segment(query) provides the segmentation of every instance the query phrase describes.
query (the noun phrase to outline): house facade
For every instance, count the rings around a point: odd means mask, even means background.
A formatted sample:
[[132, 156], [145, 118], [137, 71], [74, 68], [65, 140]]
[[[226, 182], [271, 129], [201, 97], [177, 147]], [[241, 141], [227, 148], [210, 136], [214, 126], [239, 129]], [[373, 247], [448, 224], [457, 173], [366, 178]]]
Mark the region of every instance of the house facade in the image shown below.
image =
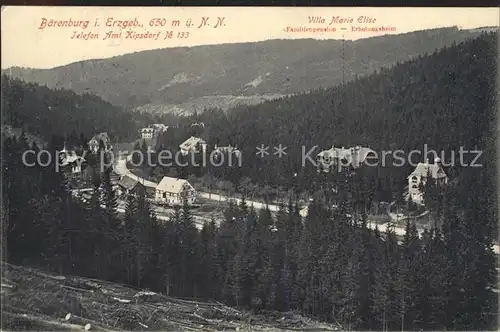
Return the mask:
[[414, 202], [419, 204], [423, 204], [423, 193], [421, 188], [427, 181], [429, 176], [430, 177], [435, 180], [437, 185], [446, 185], [448, 182], [448, 178], [442, 166], [440, 158], [435, 158], [434, 164], [430, 164], [428, 160], [424, 163], [419, 163], [413, 172], [407, 177], [408, 183], [408, 199], [410, 199]]
[[79, 156], [73, 151], [68, 151], [65, 146], [63, 150], [59, 151], [60, 163], [61, 170], [70, 178], [74, 179], [78, 179], [82, 178], [82, 172], [86, 165], [86, 161], [83, 157]]
[[342, 147], [338, 148], [332, 146], [332, 148], [321, 152], [317, 155], [316, 159], [318, 167], [318, 172], [322, 172], [341, 171], [345, 168], [351, 167], [355, 169], [362, 166], [368, 162], [375, 163], [377, 159], [377, 155], [375, 151], [369, 148], [358, 146], [347, 148]]
[[143, 128], [139, 130], [142, 139], [152, 139], [154, 135], [154, 128], [150, 127], [145, 127], [147, 128]]
[[97, 153], [99, 150], [101, 141], [104, 147], [104, 151], [108, 151], [112, 149], [109, 136], [106, 132], [104, 132], [94, 136], [88, 143], [89, 149], [92, 153]]
[[182, 205], [185, 201], [189, 204], [193, 204], [196, 199], [196, 191], [194, 188], [187, 180], [170, 177], [164, 177], [157, 186], [155, 190], [155, 202], [159, 204], [172, 205]]
[[162, 133], [167, 131], [169, 127], [163, 124], [152, 124], [152, 125], [140, 129], [139, 132], [141, 138], [144, 139], [151, 139], [155, 137], [160, 135]]
[[179, 147], [182, 155], [186, 155], [190, 153], [205, 152], [206, 152], [206, 149], [207, 145], [205, 141], [200, 138], [195, 137], [191, 136], [191, 137], [182, 143]]

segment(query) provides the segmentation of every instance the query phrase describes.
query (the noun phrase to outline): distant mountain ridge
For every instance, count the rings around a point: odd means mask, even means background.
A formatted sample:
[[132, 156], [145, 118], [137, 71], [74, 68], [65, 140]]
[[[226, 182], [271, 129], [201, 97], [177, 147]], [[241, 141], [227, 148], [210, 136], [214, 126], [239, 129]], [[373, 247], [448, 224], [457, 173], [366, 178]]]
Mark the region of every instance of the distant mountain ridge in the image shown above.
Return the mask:
[[[83, 61], [51, 69], [28, 69], [15, 67], [2, 71], [16, 78], [54, 88], [70, 89], [79, 94], [92, 93], [113, 104], [130, 109], [151, 104], [156, 108], [160, 105], [176, 105], [197, 100], [195, 108], [202, 109], [211, 105], [212, 101], [201, 97], [214, 96], [251, 97], [240, 101], [244, 104], [249, 100], [253, 102], [263, 95], [288, 95], [324, 87], [330, 87], [345, 81], [350, 81], [357, 76], [370, 74], [382, 67], [386, 67], [461, 41], [478, 36], [482, 30], [461, 30], [455, 27], [420, 31], [397, 35], [389, 35], [352, 41], [303, 39], [297, 40], [271, 40], [259, 42], [173, 48], [143, 51], [105, 59]], [[163, 108], [168, 112], [169, 106]]]

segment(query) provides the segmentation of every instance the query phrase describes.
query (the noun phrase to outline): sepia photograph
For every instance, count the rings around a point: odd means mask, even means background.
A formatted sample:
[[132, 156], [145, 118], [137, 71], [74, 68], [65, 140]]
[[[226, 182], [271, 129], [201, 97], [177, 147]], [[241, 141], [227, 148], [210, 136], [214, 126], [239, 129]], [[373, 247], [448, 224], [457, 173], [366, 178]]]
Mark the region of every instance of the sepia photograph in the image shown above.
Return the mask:
[[499, 271], [498, 187], [499, 9], [495, 7], [469, 8], [381, 7], [118, 7], [8, 6], [1, 7], [1, 331], [498, 331]]

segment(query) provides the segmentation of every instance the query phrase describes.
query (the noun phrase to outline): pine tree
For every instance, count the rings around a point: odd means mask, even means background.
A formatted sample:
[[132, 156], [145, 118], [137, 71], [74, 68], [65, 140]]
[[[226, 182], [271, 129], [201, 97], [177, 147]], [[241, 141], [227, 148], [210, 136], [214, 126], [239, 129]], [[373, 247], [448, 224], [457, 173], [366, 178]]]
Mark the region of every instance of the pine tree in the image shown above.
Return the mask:
[[299, 294], [299, 290], [297, 286], [297, 281], [299, 269], [299, 249], [302, 230], [302, 219], [299, 212], [299, 208], [297, 204], [293, 205], [290, 200], [288, 207], [287, 236], [287, 244], [285, 250], [285, 260], [289, 275], [285, 289], [289, 294], [289, 300], [290, 302], [286, 309], [299, 308], [300, 304], [299, 302], [300, 298]]
[[142, 153], [141, 148], [139, 141], [136, 141], [134, 145], [134, 149], [132, 155], [132, 159], [133, 165], [139, 165], [139, 164], [141, 161], [146, 156], [142, 155], [142, 159], [140, 153]]
[[359, 241], [357, 246], [358, 250], [362, 250], [361, 255], [357, 255], [359, 258], [359, 273], [357, 278], [359, 285], [356, 296], [358, 303], [353, 323], [355, 329], [369, 329], [373, 326], [373, 315], [372, 311], [373, 307], [373, 299], [371, 295], [374, 290], [374, 276], [376, 264], [375, 260], [377, 247], [377, 241], [380, 239], [367, 228], [367, 216], [363, 214], [359, 226], [359, 231], [360, 233], [355, 241]]
[[189, 204], [185, 201], [182, 207], [178, 231], [180, 242], [181, 257], [182, 261], [181, 266], [182, 270], [181, 275], [184, 279], [182, 290], [181, 292], [187, 296], [197, 296], [200, 290], [198, 288], [196, 284], [196, 275], [198, 272], [197, 264], [199, 252], [199, 236], [198, 231], [195, 225]]
[[446, 328], [446, 317], [448, 298], [449, 284], [450, 280], [447, 278], [448, 264], [446, 249], [441, 233], [438, 228], [429, 232], [427, 230], [422, 236], [422, 257], [420, 261], [421, 265], [420, 273], [417, 277], [415, 288], [419, 291], [419, 295], [416, 299], [415, 313], [416, 319], [416, 327], [425, 330], [436, 330]]
[[397, 276], [399, 256], [396, 236], [390, 227], [385, 234], [386, 241], [378, 240], [376, 252], [376, 260], [377, 264], [375, 268], [373, 294], [373, 302], [372, 312], [374, 313], [375, 325], [374, 327], [382, 331], [392, 330], [400, 328], [400, 322], [398, 319], [398, 306], [397, 302], [400, 298], [397, 293]]
[[164, 257], [166, 269], [164, 277], [165, 287], [165, 293], [168, 295], [172, 294], [173, 295], [181, 296], [180, 291], [181, 284], [183, 283], [182, 269], [181, 244], [179, 226], [181, 223], [181, 211], [179, 206], [175, 206], [174, 211], [165, 225], [166, 241], [164, 248]]
[[152, 208], [148, 200], [143, 196], [139, 196], [137, 203], [137, 212], [136, 216], [137, 228], [137, 235], [136, 239], [137, 243], [137, 250], [135, 258], [135, 271], [136, 277], [135, 281], [137, 288], [144, 284], [144, 280], [151, 267], [153, 255], [153, 232], [156, 219]]
[[320, 246], [322, 242], [318, 239], [323, 236], [324, 229], [322, 228], [322, 224], [327, 217], [323, 206], [315, 199], [309, 206], [307, 215], [299, 246], [297, 283], [299, 286], [299, 299], [302, 309], [307, 313], [314, 315], [319, 314], [319, 301], [317, 291], [320, 273], [319, 269], [321, 256], [320, 251]]
[[201, 296], [206, 299], [215, 299], [218, 288], [215, 277], [215, 241], [218, 231], [215, 221], [213, 218], [209, 222], [205, 222], [200, 233], [200, 251], [198, 264], [199, 266], [199, 272], [197, 275], [197, 283], [199, 287]]
[[93, 191], [88, 204], [86, 216], [88, 228], [85, 232], [86, 240], [88, 244], [88, 253], [85, 255], [92, 257], [89, 271], [90, 275], [96, 278], [108, 279], [108, 251], [106, 239], [109, 232], [108, 226], [104, 219], [101, 203], [101, 198], [102, 194], [100, 188], [100, 180], [98, 177], [94, 177], [93, 184]]
[[234, 284], [232, 270], [233, 270], [234, 258], [236, 256], [238, 245], [238, 231], [241, 224], [237, 218], [239, 212], [230, 200], [228, 207], [224, 211], [224, 219], [221, 224], [216, 239], [216, 278], [221, 290], [220, 299], [229, 304], [236, 304], [233, 300], [232, 291]]
[[104, 218], [109, 227], [113, 231], [118, 231], [121, 223], [118, 217], [117, 209], [118, 207], [118, 200], [115, 192], [112, 186], [110, 176], [111, 172], [111, 168], [106, 168], [101, 175], [101, 191], [102, 195], [101, 200], [104, 205]]
[[421, 290], [415, 287], [420, 283], [418, 279], [421, 274], [421, 246], [416, 227], [408, 218], [406, 222], [405, 232], [400, 249], [401, 253], [400, 262], [398, 272], [397, 292], [400, 298], [396, 300], [399, 308], [400, 326], [401, 330], [412, 330], [416, 327], [417, 313], [417, 305]]

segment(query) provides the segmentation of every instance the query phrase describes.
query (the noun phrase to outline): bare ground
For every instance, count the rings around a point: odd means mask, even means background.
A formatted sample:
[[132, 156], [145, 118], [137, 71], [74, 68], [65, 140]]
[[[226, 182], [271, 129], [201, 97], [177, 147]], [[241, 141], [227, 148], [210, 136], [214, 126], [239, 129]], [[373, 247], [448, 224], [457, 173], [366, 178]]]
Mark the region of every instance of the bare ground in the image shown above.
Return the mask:
[[71, 330], [114, 331], [132, 330], [137, 331], [317, 331], [329, 331], [340, 330], [339, 326], [318, 322], [293, 312], [283, 313], [273, 312], [257, 315], [235, 309], [217, 302], [201, 302], [175, 298], [114, 283], [74, 276], [62, 276], [24, 267], [2, 264], [2, 330], [67, 331]]

